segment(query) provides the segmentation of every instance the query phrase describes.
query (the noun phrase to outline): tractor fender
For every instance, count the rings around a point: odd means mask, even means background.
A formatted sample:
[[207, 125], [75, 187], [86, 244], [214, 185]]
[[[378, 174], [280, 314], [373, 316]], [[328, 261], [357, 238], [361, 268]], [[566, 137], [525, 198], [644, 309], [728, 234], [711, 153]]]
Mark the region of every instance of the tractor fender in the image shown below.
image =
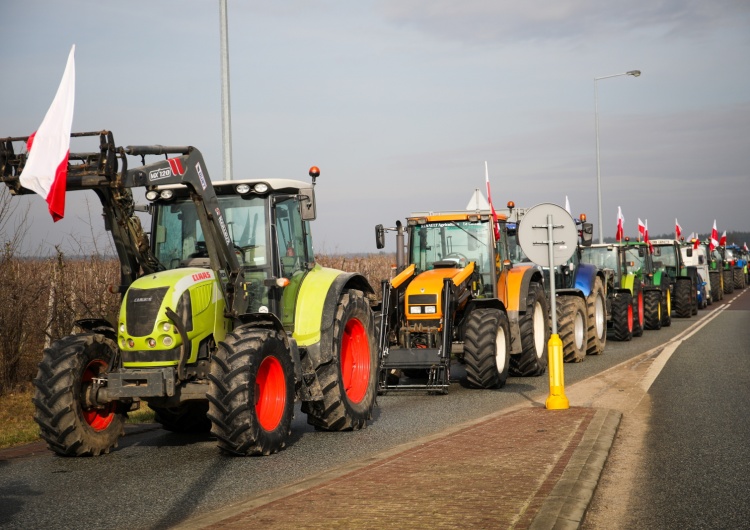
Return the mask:
[[629, 273], [622, 277], [621, 282], [621, 286], [619, 290], [626, 290], [633, 294], [633, 291], [635, 279], [635, 274]]
[[295, 329], [293, 336], [300, 347], [307, 349], [313, 368], [332, 360], [333, 344], [323, 344], [331, 334], [323, 332], [333, 327], [337, 308], [341, 294], [348, 289], [354, 289], [359, 290], [366, 294], [375, 294], [366, 278], [362, 274], [340, 271], [316, 266], [304, 279], [298, 295], [295, 318]]
[[581, 289], [575, 288], [564, 288], [562, 289], [556, 289], [555, 292], [556, 296], [576, 296], [581, 298], [585, 303], [586, 299], [586, 295]]
[[[575, 288], [580, 290], [583, 293], [584, 297], [588, 297], [593, 290], [596, 278], [600, 275], [599, 270], [595, 265], [584, 263], [580, 263], [577, 269], [575, 279]], [[602, 281], [604, 284], [604, 279], [602, 274]]]
[[100, 333], [117, 344], [117, 332], [110, 322], [102, 318], [87, 318], [74, 321], [73, 334], [90, 333]]
[[482, 298], [478, 299], [472, 299], [467, 305], [465, 312], [468, 313], [476, 309], [483, 308], [498, 309], [506, 313], [506, 308], [502, 301], [496, 298]]
[[[533, 266], [514, 266], [507, 271], [504, 303], [509, 312], [525, 312], [529, 287], [532, 281], [543, 282], [543, 277], [540, 269]], [[501, 285], [500, 291], [503, 290]]]

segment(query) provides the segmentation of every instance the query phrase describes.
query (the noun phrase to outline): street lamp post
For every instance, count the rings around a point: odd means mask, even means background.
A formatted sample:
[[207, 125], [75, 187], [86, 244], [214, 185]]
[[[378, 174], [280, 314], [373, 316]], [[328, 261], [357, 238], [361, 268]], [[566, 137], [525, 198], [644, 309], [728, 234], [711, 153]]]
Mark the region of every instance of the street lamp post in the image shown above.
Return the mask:
[[637, 77], [641, 75], [641, 70], [632, 70], [627, 72], [594, 78], [595, 94], [595, 118], [596, 140], [596, 154], [597, 176], [597, 188], [598, 218], [599, 243], [603, 243], [602, 202], [601, 186], [600, 167], [599, 130], [598, 103], [598, 87], [597, 82], [600, 80], [627, 75]]

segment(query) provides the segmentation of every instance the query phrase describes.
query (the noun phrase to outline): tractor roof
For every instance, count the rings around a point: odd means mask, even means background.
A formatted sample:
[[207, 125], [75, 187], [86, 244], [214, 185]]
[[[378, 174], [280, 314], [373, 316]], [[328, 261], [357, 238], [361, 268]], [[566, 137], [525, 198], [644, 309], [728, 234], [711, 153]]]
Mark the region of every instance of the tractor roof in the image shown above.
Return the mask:
[[[415, 212], [408, 216], [407, 220], [419, 223], [420, 221], [424, 223], [452, 221], [470, 221], [489, 220], [491, 214], [490, 210], [464, 211], [424, 212]], [[498, 219], [502, 221], [508, 220], [506, 215], [498, 214]]]
[[[257, 184], [267, 184], [270, 193], [274, 191], [278, 192], [297, 193], [301, 189], [308, 189], [312, 187], [312, 184], [303, 181], [291, 179], [272, 178], [270, 179], [253, 179], [212, 181], [213, 186], [218, 194], [233, 194], [235, 187], [241, 184], [248, 184], [251, 188]], [[174, 184], [170, 185], [157, 186], [157, 190], [172, 189], [186, 189], [185, 184]]]
[[676, 240], [672, 239], [654, 239], [649, 241], [656, 246], [664, 246], [678, 244], [680, 243]]

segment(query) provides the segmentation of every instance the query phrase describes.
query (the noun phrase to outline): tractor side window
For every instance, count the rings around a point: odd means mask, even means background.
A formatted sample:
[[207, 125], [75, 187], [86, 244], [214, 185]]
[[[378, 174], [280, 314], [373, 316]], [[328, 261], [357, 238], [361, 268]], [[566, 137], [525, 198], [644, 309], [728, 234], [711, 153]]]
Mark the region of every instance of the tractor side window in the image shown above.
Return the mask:
[[304, 270], [304, 265], [307, 261], [306, 237], [299, 209], [299, 202], [292, 197], [278, 202], [275, 206], [275, 225], [278, 249], [281, 265], [281, 275], [287, 278], [291, 278], [295, 272]]

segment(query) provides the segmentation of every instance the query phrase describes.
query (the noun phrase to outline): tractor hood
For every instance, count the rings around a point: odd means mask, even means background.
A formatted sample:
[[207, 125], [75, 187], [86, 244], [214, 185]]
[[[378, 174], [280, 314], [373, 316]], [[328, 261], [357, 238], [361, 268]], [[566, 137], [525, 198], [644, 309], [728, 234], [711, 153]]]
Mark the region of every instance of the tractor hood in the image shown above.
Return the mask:
[[410, 320], [432, 320], [442, 318], [442, 305], [441, 300], [445, 279], [451, 279], [456, 286], [462, 287], [473, 272], [475, 263], [471, 262], [464, 268], [451, 267], [437, 268], [423, 272], [414, 277], [406, 288], [405, 292], [406, 300], [406, 317]]
[[[213, 333], [218, 319], [222, 319], [224, 304], [215, 273], [211, 270], [203, 268], [180, 268], [143, 276], [132, 283], [125, 295], [118, 325], [118, 340], [126, 367], [131, 362], [145, 363], [149, 365], [160, 364], [168, 361], [173, 364], [178, 361], [182, 338], [174, 321], [167, 316], [167, 307], [179, 316], [177, 324], [184, 329], [191, 344], [190, 362], [194, 361], [200, 341]], [[215, 337], [218, 341], [224, 337]]]

